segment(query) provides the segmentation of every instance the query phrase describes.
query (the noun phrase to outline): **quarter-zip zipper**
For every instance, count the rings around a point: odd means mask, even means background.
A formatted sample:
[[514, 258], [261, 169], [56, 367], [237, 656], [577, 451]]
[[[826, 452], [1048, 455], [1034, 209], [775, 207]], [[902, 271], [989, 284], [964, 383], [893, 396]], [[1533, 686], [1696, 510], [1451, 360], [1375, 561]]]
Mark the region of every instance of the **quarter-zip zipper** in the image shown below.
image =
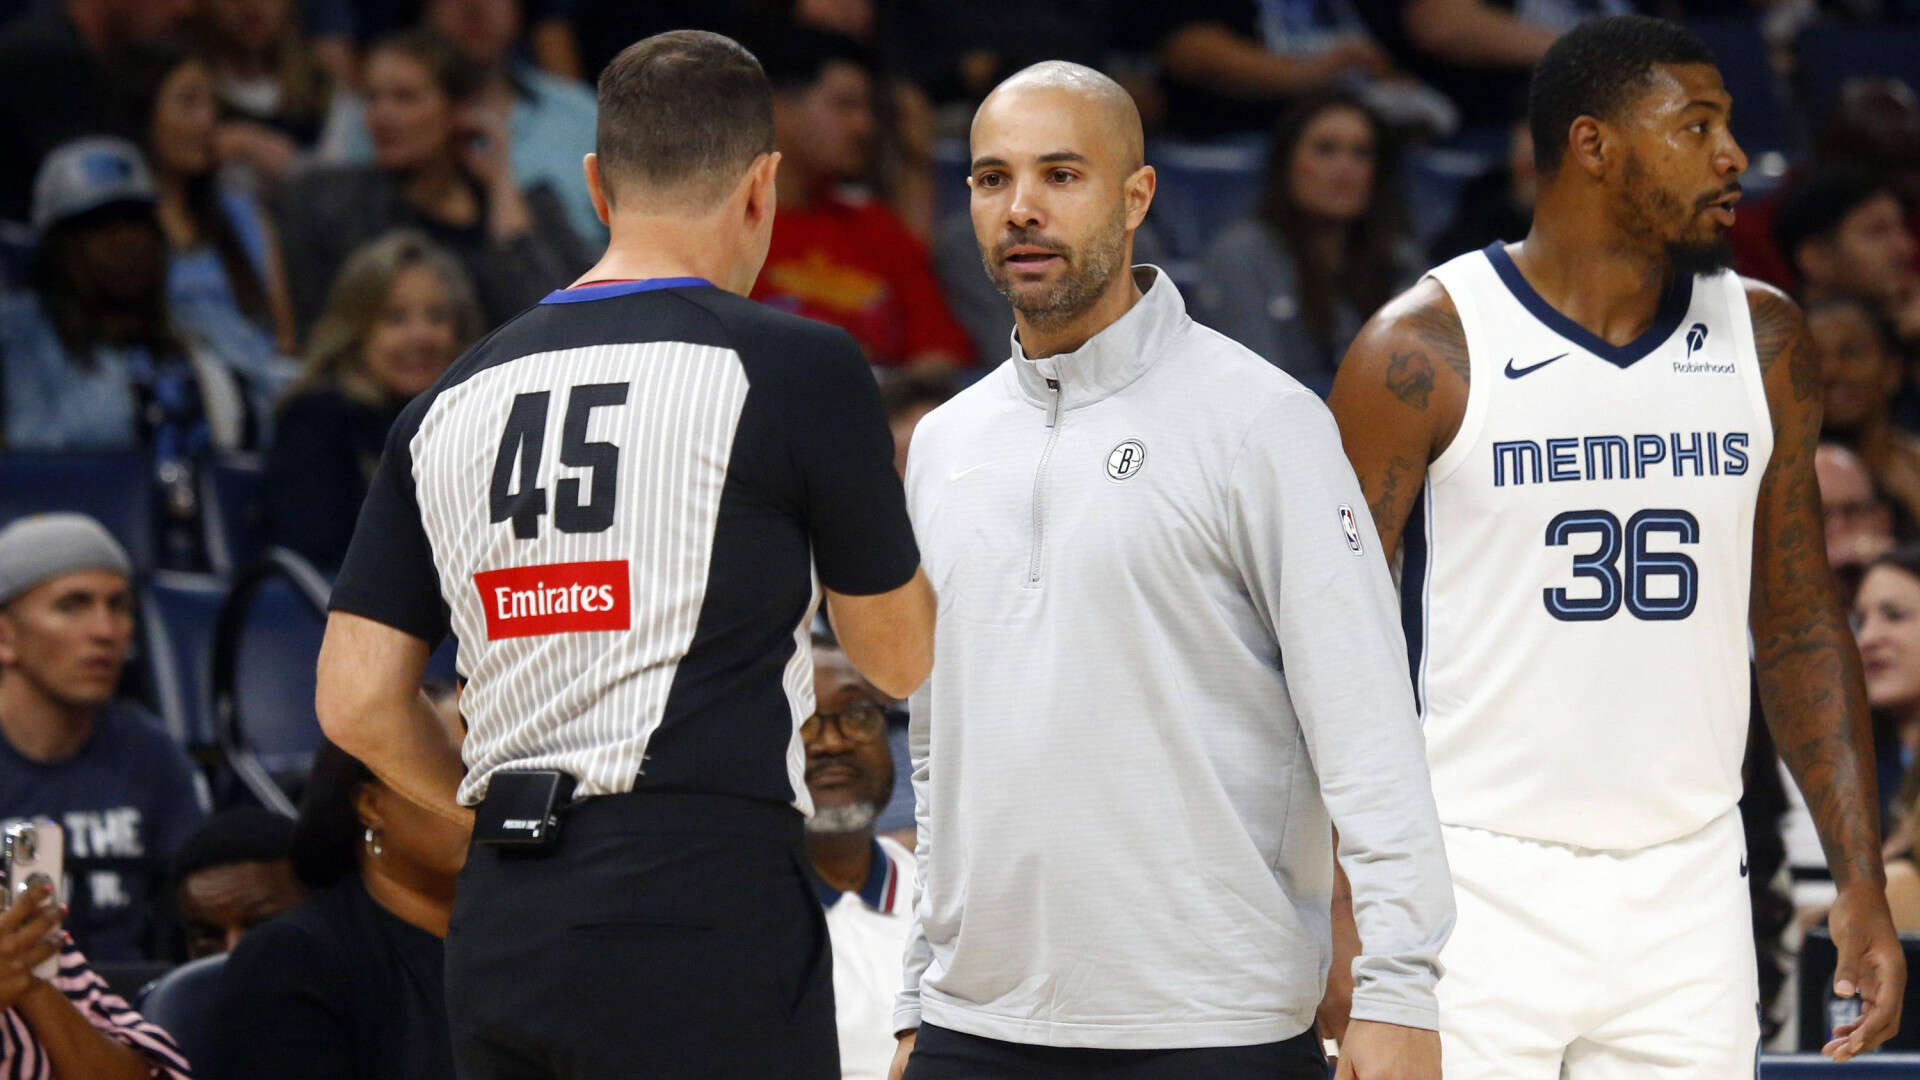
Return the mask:
[[1045, 487], [1050, 460], [1058, 437], [1059, 419], [1060, 384], [1057, 379], [1047, 378], [1046, 383], [1049, 394], [1047, 417], [1048, 436], [1036, 470], [1032, 499], [1033, 529], [1032, 547], [1026, 587], [1037, 588], [1041, 580], [1044, 549], [1045, 517]]

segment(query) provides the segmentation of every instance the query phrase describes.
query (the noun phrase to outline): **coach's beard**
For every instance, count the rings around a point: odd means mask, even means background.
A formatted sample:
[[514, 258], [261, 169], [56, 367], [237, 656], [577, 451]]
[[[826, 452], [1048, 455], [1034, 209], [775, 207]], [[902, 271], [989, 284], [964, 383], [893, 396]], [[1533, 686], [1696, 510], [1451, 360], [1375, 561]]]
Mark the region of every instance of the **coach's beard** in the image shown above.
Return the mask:
[[806, 820], [805, 831], [813, 835], [843, 835], [865, 831], [871, 828], [878, 818], [881, 807], [870, 803], [852, 803], [824, 809], [816, 808], [814, 814]]
[[[1020, 315], [1035, 326], [1050, 327], [1066, 324], [1093, 306], [1106, 289], [1109, 282], [1122, 267], [1126, 249], [1124, 206], [1115, 210], [1104, 236], [1093, 237], [1084, 248], [1084, 257], [1077, 259], [1072, 248], [1035, 237], [1022, 230], [1013, 230], [990, 252], [983, 252], [983, 264], [994, 285]], [[1007, 269], [1006, 252], [1016, 246], [1039, 246], [1058, 253], [1068, 265], [1059, 280], [1038, 293], [1019, 291]]]

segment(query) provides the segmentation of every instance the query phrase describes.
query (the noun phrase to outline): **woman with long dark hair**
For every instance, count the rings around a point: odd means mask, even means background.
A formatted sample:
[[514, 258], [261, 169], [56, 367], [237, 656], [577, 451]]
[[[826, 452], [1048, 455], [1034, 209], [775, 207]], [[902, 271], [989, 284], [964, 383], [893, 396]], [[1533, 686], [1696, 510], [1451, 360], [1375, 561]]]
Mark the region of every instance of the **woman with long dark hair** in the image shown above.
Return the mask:
[[1853, 622], [1862, 659], [1868, 702], [1873, 711], [1880, 791], [1891, 841], [1895, 847], [1908, 847], [1918, 838], [1901, 836], [1898, 829], [1920, 799], [1920, 771], [1912, 767], [1920, 758], [1920, 545], [1903, 545], [1869, 563], [1853, 602]]
[[316, 892], [304, 904], [250, 931], [231, 954], [223, 980], [222, 1037], [229, 1080], [448, 1080], [454, 1076], [444, 1002], [443, 953], [457, 874], [465, 858], [466, 833], [384, 785], [362, 763], [330, 743], [323, 743], [309, 777], [292, 846], [295, 875]]
[[128, 48], [116, 66], [128, 134], [142, 145], [156, 182], [159, 220], [169, 248], [168, 299], [178, 328], [256, 382], [269, 397], [292, 378], [292, 364], [279, 358], [294, 351], [293, 323], [276, 237], [264, 211], [250, 196], [219, 181], [214, 145], [218, 114], [212, 71], [207, 61], [178, 43], [150, 42]]
[[512, 165], [507, 131], [499, 111], [475, 108], [483, 74], [450, 43], [426, 30], [411, 30], [380, 40], [368, 52], [365, 65], [366, 117], [374, 157], [370, 165], [314, 170], [293, 181], [284, 195], [283, 240], [297, 323], [308, 325], [320, 312], [329, 283], [350, 252], [367, 240], [395, 228], [418, 228], [459, 260], [474, 283], [489, 326], [498, 325], [578, 275], [591, 262], [555, 193], [544, 183], [522, 189]]
[[1253, 216], [1223, 230], [1204, 257], [1196, 318], [1250, 348], [1324, 395], [1341, 358], [1363, 321], [1418, 273], [1404, 228], [1405, 213], [1393, 189], [1392, 147], [1384, 123], [1357, 97], [1345, 91], [1328, 91], [1305, 98], [1279, 121], [1271, 140], [1264, 189]]

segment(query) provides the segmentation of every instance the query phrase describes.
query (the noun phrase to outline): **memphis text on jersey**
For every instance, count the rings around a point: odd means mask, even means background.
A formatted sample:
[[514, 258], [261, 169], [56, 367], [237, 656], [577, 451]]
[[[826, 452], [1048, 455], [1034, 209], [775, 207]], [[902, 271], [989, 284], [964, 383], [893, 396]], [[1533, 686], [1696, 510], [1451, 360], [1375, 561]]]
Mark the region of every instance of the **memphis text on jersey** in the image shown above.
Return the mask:
[[1496, 486], [1659, 477], [1709, 477], [1746, 475], [1750, 465], [1748, 432], [1707, 432], [1613, 435], [1496, 441], [1492, 447], [1492, 483]]
[[477, 573], [473, 576], [482, 602], [489, 640], [570, 632], [624, 630], [630, 629], [629, 565], [625, 559], [518, 567]]

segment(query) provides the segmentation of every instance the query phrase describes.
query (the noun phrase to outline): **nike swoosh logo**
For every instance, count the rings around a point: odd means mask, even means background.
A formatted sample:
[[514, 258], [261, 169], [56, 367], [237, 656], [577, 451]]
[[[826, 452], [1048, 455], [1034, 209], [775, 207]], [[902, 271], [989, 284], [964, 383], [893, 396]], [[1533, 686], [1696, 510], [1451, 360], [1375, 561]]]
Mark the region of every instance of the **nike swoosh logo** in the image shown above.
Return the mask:
[[1533, 372], [1569, 355], [1564, 352], [1524, 368], [1516, 368], [1511, 357], [1505, 369], [1505, 373], [1507, 377], [1516, 379]]
[[949, 482], [957, 481], [973, 472], [986, 467], [993, 462], [989, 462], [981, 463], [965, 469], [952, 471], [949, 474]]

